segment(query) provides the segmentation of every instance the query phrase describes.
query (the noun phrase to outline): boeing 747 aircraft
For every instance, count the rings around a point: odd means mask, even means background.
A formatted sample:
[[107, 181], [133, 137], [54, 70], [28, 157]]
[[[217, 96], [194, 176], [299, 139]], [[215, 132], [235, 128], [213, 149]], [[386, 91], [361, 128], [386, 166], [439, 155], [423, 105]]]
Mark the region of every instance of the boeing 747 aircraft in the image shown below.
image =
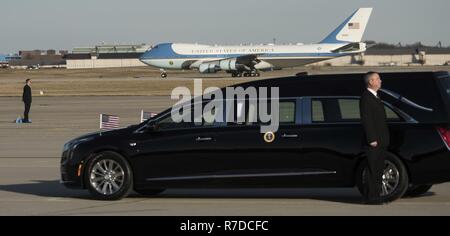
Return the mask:
[[319, 43], [315, 44], [276, 45], [272, 44], [262, 45], [216, 46], [196, 44], [186, 44], [164, 43], [156, 45], [142, 55], [140, 59], [143, 63], [162, 69], [161, 77], [166, 79], [167, 75], [165, 69], [192, 69], [197, 70], [201, 73], [215, 73], [222, 70], [232, 74], [233, 77], [239, 77], [260, 76], [259, 71], [301, 66], [338, 57], [361, 53], [366, 50], [367, 45], [361, 41], [369, 19], [372, 12], [372, 8], [360, 8], [348, 18], [323, 40]]

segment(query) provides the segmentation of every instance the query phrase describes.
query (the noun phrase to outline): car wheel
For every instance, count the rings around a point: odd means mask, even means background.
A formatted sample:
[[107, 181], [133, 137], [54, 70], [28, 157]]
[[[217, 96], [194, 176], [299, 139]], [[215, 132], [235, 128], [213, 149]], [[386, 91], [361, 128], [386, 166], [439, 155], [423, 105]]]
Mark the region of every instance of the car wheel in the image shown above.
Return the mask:
[[[388, 153], [387, 157], [385, 161], [385, 168], [383, 172], [383, 182], [382, 188], [381, 201], [386, 202], [390, 202], [400, 198], [404, 195], [408, 188], [409, 184], [409, 179], [408, 174], [406, 168], [400, 159], [391, 154]], [[357, 185], [358, 189], [362, 195], [364, 194], [365, 184], [365, 176], [367, 172], [367, 162], [365, 159], [358, 168], [357, 173]]]
[[152, 196], [157, 195], [165, 191], [165, 189], [135, 189], [135, 193], [136, 192], [139, 194], [147, 196]]
[[426, 193], [431, 189], [433, 185], [414, 185], [410, 187], [409, 187], [404, 196], [407, 197], [417, 197]]
[[118, 200], [127, 196], [131, 191], [133, 183], [131, 168], [126, 159], [117, 153], [108, 151], [98, 154], [88, 162], [87, 169], [85, 176], [85, 183], [87, 183], [87, 187], [93, 197], [99, 200]]

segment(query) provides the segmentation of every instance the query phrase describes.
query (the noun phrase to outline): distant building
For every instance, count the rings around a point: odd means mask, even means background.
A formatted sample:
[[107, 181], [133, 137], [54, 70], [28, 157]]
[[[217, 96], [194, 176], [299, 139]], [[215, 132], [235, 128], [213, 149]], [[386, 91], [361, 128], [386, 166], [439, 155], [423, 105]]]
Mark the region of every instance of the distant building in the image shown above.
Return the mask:
[[11, 57], [9, 61], [9, 66], [16, 68], [26, 68], [30, 66], [48, 67], [52, 68], [57, 67], [65, 67], [66, 63], [63, 57], [65, 55], [57, 54], [56, 55], [56, 51], [52, 49], [45, 51], [38, 50], [28, 51], [19, 51], [19, 55]]
[[104, 68], [125, 67], [132, 67], [147, 66], [139, 60], [140, 56], [148, 50], [152, 46], [144, 44], [139, 45], [100, 45], [92, 47], [84, 47], [74, 48], [71, 53], [66, 54], [65, 57], [68, 69]]
[[354, 65], [375, 66], [435, 66], [450, 65], [450, 48], [445, 48], [428, 47], [419, 49], [413, 48], [370, 48], [364, 53], [358, 55], [348, 56], [333, 59], [318, 63], [312, 64], [315, 66], [321, 66], [325, 65], [330, 66], [350, 66]]

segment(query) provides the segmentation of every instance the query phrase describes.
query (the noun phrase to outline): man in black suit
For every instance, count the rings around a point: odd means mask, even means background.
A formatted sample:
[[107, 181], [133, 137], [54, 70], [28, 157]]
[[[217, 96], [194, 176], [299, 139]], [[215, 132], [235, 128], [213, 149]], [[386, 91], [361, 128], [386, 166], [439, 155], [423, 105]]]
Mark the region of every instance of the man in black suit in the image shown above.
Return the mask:
[[22, 101], [24, 102], [25, 108], [24, 113], [24, 117], [22, 121], [24, 123], [31, 123], [29, 119], [29, 114], [31, 106], [32, 100], [32, 94], [30, 84], [31, 86], [31, 79], [26, 79], [26, 84], [23, 89]]
[[365, 83], [367, 88], [362, 95], [360, 101], [360, 112], [363, 128], [365, 133], [366, 155], [367, 155], [368, 167], [366, 175], [365, 197], [368, 204], [381, 204], [382, 182], [383, 170], [384, 172], [386, 155], [390, 137], [389, 132], [384, 105], [378, 96], [378, 91], [381, 87], [382, 82], [378, 73], [370, 72], [365, 75]]

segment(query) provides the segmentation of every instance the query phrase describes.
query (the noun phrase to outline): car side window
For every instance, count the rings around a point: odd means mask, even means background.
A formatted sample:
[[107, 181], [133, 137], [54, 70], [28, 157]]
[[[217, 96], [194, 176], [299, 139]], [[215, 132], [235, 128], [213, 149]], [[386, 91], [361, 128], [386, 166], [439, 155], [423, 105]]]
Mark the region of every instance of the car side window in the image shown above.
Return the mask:
[[226, 124], [225, 120], [224, 111], [225, 109], [223, 103], [221, 108], [218, 103], [214, 105], [208, 106], [206, 106], [206, 104], [203, 105], [202, 126], [207, 127], [225, 126]]
[[[318, 99], [312, 99], [311, 110], [312, 108], [312, 123], [323, 123], [356, 122], [360, 122], [361, 118], [360, 119], [359, 99], [355, 98], [322, 98]], [[386, 116], [388, 121], [399, 121], [402, 119], [391, 108], [385, 105]]]
[[343, 120], [356, 121], [360, 120], [359, 100], [355, 99], [338, 99], [339, 109], [341, 115], [341, 119]]
[[[231, 126], [236, 125], [253, 125], [262, 123], [258, 114], [260, 107], [259, 102], [251, 102], [247, 101], [237, 101], [235, 104], [235, 108], [234, 119], [236, 120], [241, 117], [241, 121], [245, 119], [245, 122], [230, 122], [227, 124]], [[296, 101], [292, 100], [280, 100], [279, 103], [279, 120], [280, 124], [294, 124], [296, 120]], [[267, 113], [271, 115], [271, 102], [267, 100]]]
[[296, 110], [296, 102], [294, 101], [280, 101], [279, 108], [279, 120], [281, 124], [291, 124], [295, 123], [295, 122], [296, 116], [295, 118]]
[[[229, 101], [224, 105], [227, 119], [226, 118], [227, 124], [227, 126], [236, 126], [245, 125], [248, 120], [247, 114], [252, 115], [248, 112], [252, 109], [249, 109], [249, 104], [248, 101], [242, 100], [235, 101], [237, 100], [233, 101], [232, 100], [233, 104], [229, 103], [232, 101]], [[252, 108], [254, 107], [250, 104]]]
[[[279, 101], [279, 123], [282, 124], [294, 124], [296, 120], [296, 102], [292, 100], [283, 100]], [[248, 109], [247, 124], [258, 123], [258, 124], [263, 123], [259, 120], [258, 113], [257, 115], [259, 107], [256, 107], [255, 104], [249, 104]], [[267, 103], [267, 113], [271, 114], [271, 103], [269, 100]]]
[[312, 103], [312, 121], [315, 122], [323, 122], [325, 121], [323, 107], [322, 101], [318, 100], [313, 100]]
[[393, 110], [385, 105], [385, 109], [388, 122], [389, 121], [400, 121], [401, 119]]
[[[224, 126], [223, 118], [222, 120], [215, 117], [220, 114], [216, 107], [217, 106], [212, 106], [206, 107], [206, 102], [202, 107], [202, 112], [196, 117], [193, 109], [190, 109], [190, 113], [187, 112], [183, 114], [187, 114], [183, 119], [188, 121], [176, 122], [172, 119], [171, 113], [164, 118], [158, 122], [159, 128], [161, 130], [183, 129], [188, 128], [203, 127]], [[201, 122], [195, 122], [199, 117], [203, 118]]]
[[160, 130], [164, 130], [179, 129], [192, 127], [193, 124], [190, 122], [174, 122], [170, 113], [169, 115], [158, 122], [158, 125]]

